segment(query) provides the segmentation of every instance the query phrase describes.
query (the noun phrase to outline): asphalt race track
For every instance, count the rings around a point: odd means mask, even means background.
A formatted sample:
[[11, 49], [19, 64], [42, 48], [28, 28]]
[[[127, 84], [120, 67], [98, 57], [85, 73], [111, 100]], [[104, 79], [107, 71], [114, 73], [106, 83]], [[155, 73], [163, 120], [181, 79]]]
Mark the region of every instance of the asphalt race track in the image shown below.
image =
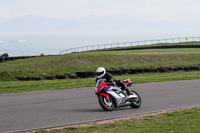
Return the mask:
[[125, 116], [143, 114], [157, 112], [165, 110], [171, 110], [177, 108], [182, 108], [196, 106], [200, 105], [200, 80], [187, 80], [183, 81], [161, 82], [154, 83], [137, 84], [132, 87], [136, 90], [140, 95], [142, 99], [142, 106], [138, 109], [133, 109], [129, 107], [118, 108], [113, 111], [109, 112], [104, 111], [100, 106], [94, 93], [94, 88], [88, 88], [74, 89], [51, 91], [26, 93], [12, 94], [0, 95], [0, 132], [15, 132], [27, 130], [44, 128], [67, 125], [92, 121], [102, 120]]

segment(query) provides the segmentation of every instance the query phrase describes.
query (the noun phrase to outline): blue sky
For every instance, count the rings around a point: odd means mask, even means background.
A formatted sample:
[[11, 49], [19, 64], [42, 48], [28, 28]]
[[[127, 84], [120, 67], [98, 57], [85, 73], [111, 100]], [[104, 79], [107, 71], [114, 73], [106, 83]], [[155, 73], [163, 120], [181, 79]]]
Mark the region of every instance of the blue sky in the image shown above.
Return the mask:
[[111, 15], [122, 14], [131, 17], [135, 17], [144, 19], [151, 22], [166, 21], [173, 21], [183, 25], [199, 24], [200, 22], [199, 12], [200, 12], [200, 0], [0, 0], [0, 22], [8, 20], [16, 17], [30, 15], [44, 16], [54, 18], [75, 18], [79, 19], [88, 16], [92, 15], [99, 16]]

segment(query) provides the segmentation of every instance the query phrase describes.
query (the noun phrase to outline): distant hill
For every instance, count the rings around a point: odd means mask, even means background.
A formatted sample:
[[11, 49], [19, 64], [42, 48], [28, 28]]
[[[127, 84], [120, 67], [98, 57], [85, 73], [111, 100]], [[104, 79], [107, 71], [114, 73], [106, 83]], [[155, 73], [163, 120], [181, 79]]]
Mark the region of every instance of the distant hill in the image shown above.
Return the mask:
[[155, 23], [149, 22], [145, 20], [138, 18], [129, 17], [122, 15], [113, 15], [109, 16], [90, 16], [80, 19], [64, 19], [50, 18], [38, 16], [24, 16], [15, 18], [5, 22], [1, 22], [0, 25], [0, 32], [63, 32], [90, 31], [131, 31], [162, 30], [175, 30], [196, 29], [200, 27], [200, 26], [187, 26], [189, 27], [182, 26], [174, 22], [168, 21], [161, 22]]

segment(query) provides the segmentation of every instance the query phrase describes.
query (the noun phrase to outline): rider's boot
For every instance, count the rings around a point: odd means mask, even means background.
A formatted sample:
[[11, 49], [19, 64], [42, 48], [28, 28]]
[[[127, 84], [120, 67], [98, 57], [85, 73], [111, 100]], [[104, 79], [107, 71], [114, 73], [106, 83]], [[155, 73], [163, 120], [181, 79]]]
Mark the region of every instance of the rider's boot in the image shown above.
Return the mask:
[[125, 84], [123, 88], [126, 92], [125, 95], [126, 93], [125, 97], [126, 95], [126, 100], [128, 100], [131, 94], [131, 92], [127, 86]]
[[130, 95], [131, 97], [131, 92], [127, 86], [126, 87], [125, 83], [121, 82], [121, 87], [122, 85], [123, 90], [125, 90], [127, 95], [126, 94], [126, 99], [129, 99]]
[[125, 89], [127, 93], [128, 98], [131, 94], [131, 92], [127, 86], [126, 85]]
[[135, 94], [134, 95], [128, 87], [127, 86], [125, 90], [127, 91], [127, 96], [126, 100], [133, 99], [138, 99], [138, 98]]

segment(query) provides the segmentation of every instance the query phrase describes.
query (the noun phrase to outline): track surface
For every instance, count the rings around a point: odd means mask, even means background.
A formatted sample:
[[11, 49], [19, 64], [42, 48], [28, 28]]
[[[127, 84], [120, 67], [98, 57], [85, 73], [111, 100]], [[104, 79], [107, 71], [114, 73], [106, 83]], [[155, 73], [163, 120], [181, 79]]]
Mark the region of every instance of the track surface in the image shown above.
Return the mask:
[[117, 117], [121, 117], [131, 115], [143, 114], [147, 113], [154, 112], [176, 108], [180, 108], [189, 106], [200, 105], [200, 80], [187, 80], [183, 81], [162, 82], [152, 83], [138, 84], [133, 86], [134, 90], [135, 90], [141, 95], [142, 101], [142, 106], [138, 109], [133, 109], [129, 107], [119, 108], [111, 112], [106, 112], [103, 110], [101, 108], [94, 93], [94, 88], [87, 88], [75, 89], [63, 90], [40, 92], [26, 93], [16, 94], [12, 94], [0, 95], [0, 132], [14, 132], [26, 130], [31, 129], [35, 129], [58, 126], [67, 125], [84, 122], [90, 121], [103, 120]]

